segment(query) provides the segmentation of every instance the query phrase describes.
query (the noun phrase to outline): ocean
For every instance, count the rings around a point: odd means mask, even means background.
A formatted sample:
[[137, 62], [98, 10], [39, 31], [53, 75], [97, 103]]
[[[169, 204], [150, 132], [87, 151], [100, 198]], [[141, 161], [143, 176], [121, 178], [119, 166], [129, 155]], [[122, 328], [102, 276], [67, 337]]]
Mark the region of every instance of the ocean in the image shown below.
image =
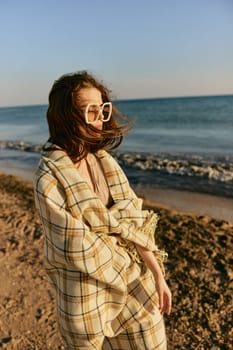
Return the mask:
[[[120, 111], [134, 121], [134, 127], [130, 134], [125, 137], [123, 143], [114, 154], [126, 172], [131, 182], [158, 187], [192, 191], [233, 197], [233, 95], [215, 96], [124, 100], [114, 102]], [[38, 162], [40, 147], [48, 138], [48, 131], [46, 119], [47, 105], [33, 105], [35, 106], [6, 107], [0, 108], [0, 166], [12, 164], [28, 167], [35, 168]]]

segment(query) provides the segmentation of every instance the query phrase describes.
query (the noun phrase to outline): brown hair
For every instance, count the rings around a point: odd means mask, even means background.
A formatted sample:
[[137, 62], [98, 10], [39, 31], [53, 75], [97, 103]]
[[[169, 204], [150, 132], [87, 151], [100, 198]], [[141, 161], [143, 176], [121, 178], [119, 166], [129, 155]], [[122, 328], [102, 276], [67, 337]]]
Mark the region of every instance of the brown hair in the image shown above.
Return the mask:
[[[131, 127], [130, 123], [113, 105], [113, 110], [112, 115], [109, 121], [103, 124], [103, 130], [98, 130], [91, 125], [85, 123], [82, 112], [77, 104], [76, 98], [80, 89], [84, 88], [93, 87], [99, 90], [102, 96], [103, 103], [110, 101], [110, 92], [104, 85], [86, 71], [73, 73], [64, 75], [55, 81], [49, 94], [49, 104], [47, 112], [47, 118], [50, 135], [50, 141], [58, 145], [64, 149], [73, 161], [79, 160], [85, 157], [89, 152], [94, 153], [101, 149], [111, 150], [119, 146], [123, 139], [123, 135], [127, 133]], [[124, 124], [119, 124], [117, 118], [124, 120]], [[98, 138], [93, 136], [98, 134]]]

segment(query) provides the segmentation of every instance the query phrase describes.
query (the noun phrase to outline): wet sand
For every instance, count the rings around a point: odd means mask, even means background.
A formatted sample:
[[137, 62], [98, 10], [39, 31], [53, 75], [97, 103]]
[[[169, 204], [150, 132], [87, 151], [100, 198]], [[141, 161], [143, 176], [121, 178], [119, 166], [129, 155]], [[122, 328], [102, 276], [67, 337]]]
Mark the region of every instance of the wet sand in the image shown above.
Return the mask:
[[233, 223], [233, 198], [228, 198], [224, 197], [192, 192], [184, 191], [180, 191], [168, 189], [157, 189], [143, 186], [139, 186], [135, 186], [135, 190], [140, 194], [153, 202], [158, 206], [163, 207], [170, 209], [175, 209], [181, 212], [188, 214], [206, 215], [220, 220], [225, 220]]
[[[233, 339], [232, 325], [233, 295], [232, 251], [233, 235], [233, 223], [223, 218], [223, 213], [232, 210], [232, 202], [226, 198], [219, 200], [222, 204], [222, 210], [216, 210], [216, 202], [210, 217], [206, 210], [212, 206], [213, 198], [203, 196], [196, 209], [194, 204], [199, 201], [195, 194], [177, 197], [177, 191], [173, 192], [165, 191], [143, 192], [141, 188], [136, 188], [137, 192], [145, 197], [143, 206], [157, 211], [160, 215], [159, 225], [155, 235], [157, 244], [168, 252], [169, 257], [166, 266], [167, 279], [173, 294], [173, 311], [171, 316], [165, 318], [168, 340], [168, 349], [201, 349], [205, 350], [230, 349]], [[43, 267], [43, 235], [38, 216], [34, 208], [33, 191], [32, 183], [13, 176], [1, 174], [0, 179], [0, 232], [1, 236], [0, 253], [0, 347], [8, 349], [29, 350], [64, 350], [57, 328], [54, 301]], [[216, 217], [219, 211], [221, 217]]]

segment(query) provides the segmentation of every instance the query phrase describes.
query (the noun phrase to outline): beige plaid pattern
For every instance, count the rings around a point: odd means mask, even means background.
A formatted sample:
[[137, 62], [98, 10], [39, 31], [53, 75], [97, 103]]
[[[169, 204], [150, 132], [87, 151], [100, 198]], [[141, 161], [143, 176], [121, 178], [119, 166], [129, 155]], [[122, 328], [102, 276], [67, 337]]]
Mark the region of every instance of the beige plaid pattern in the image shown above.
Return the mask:
[[[35, 175], [35, 202], [40, 215], [45, 234], [44, 252], [45, 256], [45, 267], [50, 280], [56, 291], [56, 298], [59, 327], [64, 338], [70, 349], [83, 349], [88, 348], [99, 349], [98, 340], [103, 337], [114, 337], [123, 332], [134, 324], [136, 318], [138, 323], [151, 313], [157, 303], [157, 296], [150, 271], [131, 256], [127, 247], [136, 243], [156, 253], [159, 252], [154, 240], [154, 232], [157, 220], [156, 215], [148, 211], [142, 210], [142, 201], [134, 194], [122, 170], [114, 159], [106, 151], [100, 151], [95, 154], [100, 159], [114, 204], [111, 208], [106, 208], [80, 175], [73, 163], [63, 150], [54, 145], [47, 144], [42, 154], [41, 160]], [[87, 347], [80, 345], [93, 340], [94, 345]]]
[[105, 338], [101, 349], [106, 350], [144, 350], [167, 350], [167, 343], [165, 333], [164, 323], [163, 318], [159, 313], [158, 309], [154, 309], [152, 312], [148, 313], [148, 315], [140, 322], [135, 321], [132, 326], [128, 328], [117, 336], [113, 338]]

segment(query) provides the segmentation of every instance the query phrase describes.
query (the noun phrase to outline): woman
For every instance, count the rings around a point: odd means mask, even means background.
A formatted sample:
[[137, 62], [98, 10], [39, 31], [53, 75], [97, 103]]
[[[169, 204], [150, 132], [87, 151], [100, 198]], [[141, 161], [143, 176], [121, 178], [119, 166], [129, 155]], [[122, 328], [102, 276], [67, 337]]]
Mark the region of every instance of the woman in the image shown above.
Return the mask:
[[107, 151], [116, 147], [121, 143], [123, 135], [127, 132], [127, 127], [118, 124], [116, 120], [117, 112], [110, 101], [108, 89], [87, 72], [80, 72], [72, 74], [64, 75], [54, 83], [49, 96], [49, 105], [47, 114], [50, 136], [49, 142], [45, 144], [35, 178], [35, 200], [41, 219], [45, 234], [45, 267], [56, 296], [57, 312], [59, 328], [67, 349], [166, 349], [166, 339], [163, 318], [164, 313], [171, 314], [171, 294], [164, 278], [162, 262], [166, 254], [158, 250], [154, 240], [154, 232], [157, 222], [157, 214], [142, 209], [142, 202], [133, 192], [124, 173], [117, 163]]

